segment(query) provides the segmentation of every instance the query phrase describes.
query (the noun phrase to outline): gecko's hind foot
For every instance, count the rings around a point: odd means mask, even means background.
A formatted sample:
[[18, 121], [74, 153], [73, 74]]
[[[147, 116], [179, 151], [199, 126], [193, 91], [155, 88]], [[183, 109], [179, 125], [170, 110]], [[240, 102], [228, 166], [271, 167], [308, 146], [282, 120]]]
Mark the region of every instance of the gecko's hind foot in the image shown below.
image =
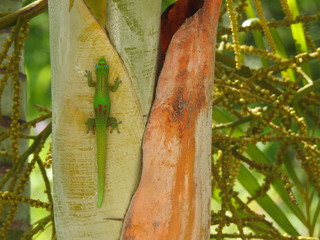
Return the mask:
[[95, 133], [95, 128], [96, 130], [95, 123], [95, 119], [93, 118], [88, 118], [88, 119], [85, 124], [87, 125], [87, 132], [88, 134], [91, 130], [92, 131], [94, 135]]
[[116, 118], [112, 117], [110, 118], [109, 118], [107, 123], [107, 127], [111, 127], [110, 133], [112, 133], [114, 129], [117, 129], [117, 132], [120, 133], [118, 126], [123, 122], [119, 121], [119, 123]]

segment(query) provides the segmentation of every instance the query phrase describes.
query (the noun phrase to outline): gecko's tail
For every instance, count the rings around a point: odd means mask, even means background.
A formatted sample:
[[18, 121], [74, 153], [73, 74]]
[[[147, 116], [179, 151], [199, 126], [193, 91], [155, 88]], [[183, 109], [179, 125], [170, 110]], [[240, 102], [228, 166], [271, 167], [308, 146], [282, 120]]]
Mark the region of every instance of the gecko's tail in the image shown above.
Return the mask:
[[106, 130], [105, 123], [102, 125], [96, 124], [97, 132], [96, 130], [97, 144], [97, 156], [98, 176], [98, 198], [97, 207], [100, 208], [102, 204], [104, 196], [105, 179], [106, 151], [106, 137], [107, 135]]
[[100, 192], [99, 190], [98, 194], [98, 198], [97, 207], [100, 208], [102, 204], [103, 200], [103, 192]]
[[102, 204], [104, 196], [104, 173], [99, 173], [98, 176], [98, 198], [97, 207], [100, 208]]

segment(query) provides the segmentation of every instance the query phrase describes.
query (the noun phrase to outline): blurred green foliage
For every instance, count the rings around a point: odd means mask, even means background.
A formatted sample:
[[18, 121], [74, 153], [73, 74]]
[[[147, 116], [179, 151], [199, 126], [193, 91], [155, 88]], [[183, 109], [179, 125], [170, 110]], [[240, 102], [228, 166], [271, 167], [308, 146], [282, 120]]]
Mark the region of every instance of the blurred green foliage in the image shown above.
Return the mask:
[[[212, 208], [213, 212], [212, 225], [217, 225], [211, 235], [213, 239], [233, 238], [284, 239], [284, 234], [288, 234], [287, 238], [295, 239], [297, 235], [320, 236], [319, 214], [320, 210], [319, 191], [319, 109], [319, 87], [313, 86], [319, 84], [319, 18], [318, 14], [320, 5], [319, 1], [300, 1], [290, 0], [269, 1], [263, 0], [226, 0], [222, 6], [222, 16], [218, 31], [214, 98], [213, 127], [213, 145], [214, 159], [213, 163], [214, 199], [220, 204]], [[237, 58], [243, 67], [236, 71], [234, 59], [237, 35], [239, 34], [241, 58]], [[308, 86], [311, 91], [298, 100], [293, 100]], [[297, 15], [301, 18], [297, 24], [291, 24]], [[239, 30], [231, 30], [229, 26], [235, 23]], [[268, 224], [265, 220], [270, 221], [267, 230], [262, 230], [264, 224]], [[235, 10], [233, 14], [226, 11], [227, 7]], [[249, 227], [255, 234], [245, 232]], [[301, 59], [309, 54], [313, 56], [308, 59]], [[268, 213], [266, 217], [254, 214]], [[306, 19], [312, 16], [313, 20], [309, 23]], [[248, 213], [251, 209], [255, 212]], [[277, 227], [271, 226], [276, 223]], [[229, 226], [233, 227], [231, 232]], [[314, 98], [314, 102], [309, 102]], [[272, 235], [262, 235], [267, 233]], [[246, 215], [250, 216], [247, 220]]]
[[[25, 44], [25, 53], [24, 57], [25, 71], [28, 81], [28, 119], [32, 119], [39, 115], [38, 110], [33, 106], [36, 104], [50, 108], [51, 108], [51, 80], [50, 57], [49, 32], [49, 25], [48, 12], [45, 12], [32, 19], [30, 22], [30, 27], [29, 36]], [[30, 176], [31, 186], [31, 198], [47, 202], [48, 200], [44, 191], [45, 190], [40, 171], [37, 167]], [[34, 223], [40, 219], [48, 215], [48, 211], [41, 208], [31, 208], [31, 223]], [[52, 224], [48, 228], [36, 236], [36, 240], [44, 240], [51, 239], [52, 231]], [[42, 159], [44, 159], [49, 147], [47, 143], [41, 154]], [[47, 172], [50, 180], [52, 178], [51, 173], [51, 168]]]
[[51, 82], [50, 59], [49, 32], [48, 13], [46, 12], [34, 18], [30, 22], [30, 29], [29, 36], [26, 42], [25, 47], [25, 53], [24, 57], [25, 69], [28, 81], [28, 118], [34, 118], [38, 113], [34, 106], [36, 104], [47, 107], [51, 108], [51, 91], [50, 87]]

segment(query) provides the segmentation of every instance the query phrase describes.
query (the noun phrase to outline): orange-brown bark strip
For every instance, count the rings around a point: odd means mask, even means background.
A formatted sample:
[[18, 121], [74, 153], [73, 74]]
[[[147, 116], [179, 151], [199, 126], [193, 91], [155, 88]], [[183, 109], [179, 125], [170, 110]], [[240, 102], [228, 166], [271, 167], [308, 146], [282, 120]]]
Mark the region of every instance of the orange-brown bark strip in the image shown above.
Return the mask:
[[161, 47], [162, 53], [164, 56], [166, 52], [170, 42], [174, 34], [187, 18], [191, 16], [202, 7], [204, 1], [200, 0], [179, 0], [171, 7], [170, 7], [162, 14], [161, 19]]
[[140, 184], [132, 200], [125, 220], [121, 240], [161, 240], [166, 239], [171, 240], [196, 240], [209, 239], [210, 215], [210, 199], [211, 193], [210, 188], [211, 136], [211, 110], [214, 67], [214, 59], [215, 39], [221, 0], [206, 0], [203, 7], [177, 31], [170, 44], [162, 71], [159, 78], [155, 100], [146, 129], [143, 145], [143, 169]]

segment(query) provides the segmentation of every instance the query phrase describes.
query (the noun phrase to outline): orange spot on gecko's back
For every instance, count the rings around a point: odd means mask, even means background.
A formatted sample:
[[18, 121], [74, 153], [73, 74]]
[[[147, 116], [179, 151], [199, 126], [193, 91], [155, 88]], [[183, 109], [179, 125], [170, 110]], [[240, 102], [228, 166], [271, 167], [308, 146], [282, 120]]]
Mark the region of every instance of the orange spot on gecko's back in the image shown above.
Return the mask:
[[99, 104], [97, 108], [94, 108], [95, 113], [99, 115], [101, 117], [103, 116], [101, 115], [106, 116], [108, 112], [108, 110], [107, 105], [103, 105]]

